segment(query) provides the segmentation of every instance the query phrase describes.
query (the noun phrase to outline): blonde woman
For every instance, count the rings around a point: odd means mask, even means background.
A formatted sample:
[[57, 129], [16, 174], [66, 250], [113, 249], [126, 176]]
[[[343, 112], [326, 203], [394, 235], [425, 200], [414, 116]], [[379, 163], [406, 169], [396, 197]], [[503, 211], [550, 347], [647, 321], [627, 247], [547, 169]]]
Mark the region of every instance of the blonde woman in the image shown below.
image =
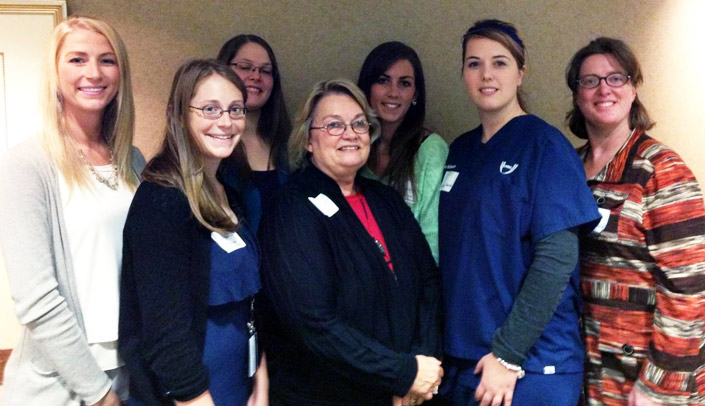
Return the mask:
[[126, 396], [125, 368], [117, 353], [120, 271], [122, 256], [122, 228], [145, 161], [139, 151], [132, 147], [134, 112], [126, 48], [116, 31], [103, 21], [84, 17], [72, 17], [56, 27], [49, 41], [44, 68], [42, 134], [19, 145], [3, 158], [0, 168], [0, 245], [4, 257], [17, 316], [22, 326], [22, 335], [7, 364], [1, 403], [6, 406], [23, 405], [118, 405]]

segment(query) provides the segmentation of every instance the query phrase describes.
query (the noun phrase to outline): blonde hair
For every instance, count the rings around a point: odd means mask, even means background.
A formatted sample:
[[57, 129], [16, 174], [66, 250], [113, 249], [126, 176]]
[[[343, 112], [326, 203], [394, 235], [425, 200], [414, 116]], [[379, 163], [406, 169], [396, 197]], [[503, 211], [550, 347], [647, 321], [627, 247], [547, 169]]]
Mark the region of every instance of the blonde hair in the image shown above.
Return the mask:
[[134, 102], [131, 88], [130, 69], [126, 48], [118, 33], [104, 21], [90, 17], [72, 16], [55, 27], [47, 45], [44, 58], [44, 72], [41, 87], [40, 101], [42, 106], [43, 123], [42, 142], [47, 153], [52, 159], [70, 187], [88, 187], [88, 172], [77, 151], [71, 145], [68, 136], [63, 114], [63, 101], [59, 89], [58, 65], [59, 53], [67, 35], [79, 29], [89, 30], [104, 36], [113, 48], [119, 70], [119, 82], [117, 94], [106, 107], [103, 113], [101, 135], [113, 152], [113, 163], [117, 166], [119, 179], [134, 190], [139, 182], [138, 174], [132, 169], [132, 144], [134, 129]]
[[[142, 176], [145, 180], [180, 190], [187, 198], [192, 214], [203, 226], [212, 231], [223, 232], [234, 231], [238, 226], [221, 206], [216, 196], [216, 192], [204, 178], [202, 153], [189, 129], [189, 107], [199, 85], [205, 80], [216, 75], [220, 76], [234, 84], [241, 93], [246, 103], [247, 93], [245, 86], [241, 80], [228, 65], [214, 59], [187, 61], [177, 70], [172, 85], [167, 107], [165, 138], [161, 150], [145, 169]], [[236, 147], [234, 159], [247, 160], [241, 149]]]
[[307, 148], [312, 117], [319, 102], [326, 96], [334, 94], [347, 95], [357, 102], [364, 112], [366, 120], [370, 123], [370, 144], [374, 143], [381, 133], [381, 129], [375, 113], [368, 103], [364, 93], [355, 84], [348, 80], [344, 79], [335, 79], [331, 80], [318, 82], [307, 97], [297, 114], [288, 146], [289, 164], [292, 171], [306, 166], [309, 153]]

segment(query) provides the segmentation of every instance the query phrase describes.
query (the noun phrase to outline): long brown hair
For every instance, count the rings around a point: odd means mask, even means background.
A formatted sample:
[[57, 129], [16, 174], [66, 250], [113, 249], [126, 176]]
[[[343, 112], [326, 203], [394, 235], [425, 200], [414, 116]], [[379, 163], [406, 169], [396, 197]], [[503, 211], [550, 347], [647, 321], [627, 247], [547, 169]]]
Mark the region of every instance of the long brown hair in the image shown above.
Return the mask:
[[[288, 165], [286, 156], [288, 139], [291, 132], [291, 123], [284, 99], [281, 83], [279, 67], [274, 51], [264, 39], [254, 34], [241, 34], [231, 38], [223, 45], [218, 54], [217, 59], [228, 65], [241, 47], [248, 43], [255, 43], [265, 49], [271, 62], [273, 70], [273, 86], [269, 98], [261, 108], [256, 131], [270, 147], [270, 153], [269, 160], [277, 165]], [[249, 167], [240, 169], [242, 173], [249, 171]], [[286, 170], [286, 167], [278, 169]], [[251, 176], [245, 173], [244, 176]]]
[[200, 150], [189, 130], [189, 107], [199, 85], [208, 78], [214, 75], [219, 75], [235, 85], [242, 94], [245, 101], [247, 96], [246, 89], [240, 78], [225, 64], [214, 59], [190, 60], [177, 69], [172, 85], [166, 112], [166, 122], [165, 139], [161, 150], [143, 171], [143, 179], [169, 187], [177, 188], [186, 196], [193, 215], [207, 229], [218, 232], [235, 231], [237, 225], [219, 203], [214, 190], [205, 180]]
[[[377, 81], [392, 65], [401, 60], [407, 60], [413, 67], [416, 93], [412, 104], [392, 137], [389, 153], [390, 161], [382, 176], [388, 179], [389, 184], [403, 196], [407, 193], [408, 184], [411, 184], [411, 190], [415, 200], [416, 196], [416, 183], [414, 175], [414, 162], [424, 135], [428, 133], [424, 128], [425, 110], [426, 103], [425, 80], [420, 59], [415, 51], [410, 47], [400, 42], [393, 41], [384, 43], [372, 50], [365, 60], [359, 74], [358, 85], [369, 101], [372, 87]], [[371, 168], [375, 167], [379, 158], [378, 150], [373, 144], [367, 166]]]

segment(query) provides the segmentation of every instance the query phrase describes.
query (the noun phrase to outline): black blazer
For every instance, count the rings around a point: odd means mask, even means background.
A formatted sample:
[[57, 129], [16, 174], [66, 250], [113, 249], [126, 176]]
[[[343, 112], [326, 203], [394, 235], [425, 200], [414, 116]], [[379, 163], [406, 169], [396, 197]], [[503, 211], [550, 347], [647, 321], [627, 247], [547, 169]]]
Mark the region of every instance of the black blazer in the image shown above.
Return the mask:
[[[148, 405], [173, 405], [173, 400], [190, 400], [209, 388], [208, 373], [202, 361], [207, 317], [210, 274], [211, 232], [200, 224], [193, 216], [186, 197], [181, 191], [146, 181], [139, 186], [129, 210], [123, 234], [123, 259], [120, 294], [119, 351], [130, 373], [130, 395]], [[233, 191], [226, 186], [231, 207], [238, 214]]]
[[[394, 267], [392, 274], [378, 248], [346, 200], [336, 182], [314, 167], [310, 166], [293, 176], [275, 197], [270, 212], [263, 219], [259, 230], [262, 258], [263, 297], [258, 308], [260, 325], [266, 350], [270, 377], [270, 400], [272, 404], [311, 405], [390, 405], [392, 395], [403, 396], [409, 391], [417, 372], [415, 354], [440, 356], [440, 276], [424, 236], [410, 210], [395, 190], [376, 181], [357, 176], [356, 181], [383, 233]], [[321, 193], [329, 197], [340, 210], [329, 218], [308, 200]]]

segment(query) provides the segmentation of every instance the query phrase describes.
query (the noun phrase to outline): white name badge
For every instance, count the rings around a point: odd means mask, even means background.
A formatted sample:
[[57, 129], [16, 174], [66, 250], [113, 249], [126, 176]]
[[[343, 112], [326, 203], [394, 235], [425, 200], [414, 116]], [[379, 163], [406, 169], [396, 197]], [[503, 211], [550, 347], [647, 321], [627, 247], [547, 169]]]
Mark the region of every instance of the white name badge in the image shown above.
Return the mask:
[[592, 230], [592, 233], [599, 233], [603, 231], [606, 227], [607, 223], [608, 223], [611, 212], [609, 209], [602, 208], [598, 208], [598, 210], [601, 216], [601, 218], [599, 222], [596, 227]]
[[248, 343], [248, 377], [252, 378], [255, 374], [257, 369], [258, 359], [258, 351], [257, 332], [249, 336]]
[[235, 232], [230, 233], [223, 235], [217, 232], [212, 232], [211, 235], [212, 240], [216, 242], [222, 249], [228, 253], [231, 253], [236, 250], [246, 247], [246, 244], [242, 238]]
[[459, 172], [455, 171], [446, 171], [440, 188], [440, 191], [446, 192], [450, 192], [450, 191], [453, 186], [459, 175]]
[[337, 205], [327, 196], [321, 193], [314, 198], [310, 197], [308, 198], [311, 203], [321, 212], [328, 217], [330, 217], [337, 213], [339, 209]]

